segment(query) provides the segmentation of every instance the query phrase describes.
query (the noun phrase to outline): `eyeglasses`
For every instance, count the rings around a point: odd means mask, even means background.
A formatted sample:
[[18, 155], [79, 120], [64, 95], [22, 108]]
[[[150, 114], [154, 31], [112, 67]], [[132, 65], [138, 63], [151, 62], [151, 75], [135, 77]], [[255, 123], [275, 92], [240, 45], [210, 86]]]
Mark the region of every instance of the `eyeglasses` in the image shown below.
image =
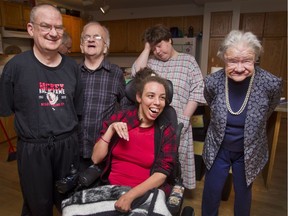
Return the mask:
[[246, 66], [252, 66], [254, 64], [254, 60], [250, 59], [239, 60], [235, 59], [225, 59], [225, 62], [228, 67], [235, 67], [239, 65], [239, 63], [245, 67]]
[[106, 43], [103, 37], [99, 35], [92, 35], [94, 36], [89, 35], [85, 35], [81, 38], [86, 42], [92, 40], [99, 41], [103, 40], [104, 43], [106, 44]]
[[53, 28], [53, 26], [55, 30], [58, 34], [62, 35], [64, 32], [65, 28], [61, 25], [57, 26], [59, 25], [54, 26], [46, 23], [42, 23], [38, 24], [39, 23], [31, 22], [34, 24], [39, 26], [40, 30], [47, 33], [51, 31]]

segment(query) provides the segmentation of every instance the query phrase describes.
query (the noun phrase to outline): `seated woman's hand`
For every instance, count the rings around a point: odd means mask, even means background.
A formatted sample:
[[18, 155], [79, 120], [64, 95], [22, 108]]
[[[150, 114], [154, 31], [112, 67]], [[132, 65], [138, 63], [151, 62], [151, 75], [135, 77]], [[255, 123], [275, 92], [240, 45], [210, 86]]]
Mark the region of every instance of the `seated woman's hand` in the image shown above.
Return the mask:
[[129, 137], [127, 123], [123, 122], [115, 122], [111, 125], [114, 130], [118, 135], [119, 137], [124, 139], [128, 141], [129, 141]]
[[131, 203], [133, 202], [133, 198], [129, 196], [129, 193], [128, 192], [123, 195], [116, 201], [114, 205], [115, 209], [116, 210], [120, 212], [127, 212], [131, 211]]

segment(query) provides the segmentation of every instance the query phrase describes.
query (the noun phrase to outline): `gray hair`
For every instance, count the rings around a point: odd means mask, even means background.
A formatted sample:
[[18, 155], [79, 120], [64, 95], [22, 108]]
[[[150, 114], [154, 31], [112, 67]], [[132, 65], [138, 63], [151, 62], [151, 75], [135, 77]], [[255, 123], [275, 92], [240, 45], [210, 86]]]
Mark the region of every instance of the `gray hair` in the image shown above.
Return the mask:
[[67, 41], [68, 43], [68, 40], [71, 40], [72, 42], [72, 39], [68, 32], [64, 32], [62, 38], [62, 42], [64, 45]]
[[[61, 13], [59, 9], [53, 5], [51, 4], [45, 3], [41, 3], [43, 4], [39, 4], [33, 7], [30, 13], [30, 23], [36, 22], [35, 21], [37, 15], [38, 9], [43, 8], [54, 8], [56, 12], [57, 10], [61, 16]], [[62, 16], [61, 17], [62, 19]]]
[[84, 33], [87, 27], [91, 25], [98, 25], [102, 27], [106, 35], [105, 42], [108, 49], [109, 49], [110, 45], [110, 35], [109, 31], [106, 27], [102, 25], [98, 22], [94, 21], [90, 21], [92, 22], [87, 23], [83, 28], [81, 35], [81, 43], [83, 43], [83, 41]]
[[226, 52], [228, 48], [236, 46], [241, 43], [246, 44], [246, 45], [254, 50], [255, 58], [255, 62], [259, 58], [263, 51], [263, 48], [260, 41], [257, 38], [252, 32], [245, 32], [238, 30], [232, 30], [225, 38], [223, 42], [221, 44], [218, 50], [217, 55], [220, 59], [224, 60], [224, 55]]

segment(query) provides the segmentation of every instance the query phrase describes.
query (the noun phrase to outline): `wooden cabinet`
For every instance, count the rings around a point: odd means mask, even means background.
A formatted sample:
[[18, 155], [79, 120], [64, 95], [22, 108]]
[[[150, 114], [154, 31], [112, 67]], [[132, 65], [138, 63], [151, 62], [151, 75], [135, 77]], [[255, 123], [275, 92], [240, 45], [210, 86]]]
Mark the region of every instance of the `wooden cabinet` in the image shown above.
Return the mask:
[[101, 21], [101, 24], [105, 26], [109, 29], [111, 43], [109, 51], [111, 53], [117, 53], [121, 52], [128, 53], [138, 53], [142, 51], [144, 47], [143, 39], [143, 35], [146, 29], [154, 25], [159, 24], [163, 24], [169, 28], [174, 27], [178, 27], [183, 35], [187, 35], [189, 27], [192, 26], [196, 34], [202, 32], [203, 26], [203, 16], [183, 16], [179, 17], [168, 17], [146, 18], [139, 19], [119, 20], [105, 21]]
[[145, 30], [149, 28], [150, 27], [154, 26], [154, 25], [166, 22], [165, 20], [164, 22], [164, 18], [160, 19], [150, 18], [146, 18], [144, 19], [140, 19], [139, 28], [139, 34], [136, 36], [138, 39], [139, 40], [138, 47], [136, 50], [136, 52], [142, 52], [142, 51], [144, 48], [144, 36]]
[[287, 98], [287, 19], [287, 11], [283, 12], [277, 12], [255, 13], [245, 13], [241, 15], [240, 29], [246, 31], [250, 31], [256, 34], [262, 42], [264, 53], [261, 55], [259, 63], [260, 67], [270, 72], [284, 80], [283, 85], [283, 96]]
[[263, 34], [264, 29], [265, 13], [244, 13], [246, 14], [241, 14], [240, 19], [240, 24], [239, 29], [245, 31], [245, 32], [249, 31], [255, 34], [256, 36], [261, 38]]
[[22, 10], [23, 14], [23, 24], [26, 30], [27, 25], [30, 21], [30, 17], [31, 7], [29, 6], [23, 6]]
[[285, 37], [287, 34], [287, 12], [267, 12], [265, 13], [247, 13], [241, 14], [240, 26], [238, 27], [242, 30], [246, 31], [250, 31], [257, 35], [257, 36], [261, 38], [264, 37]]
[[72, 16], [71, 18], [72, 26], [71, 39], [72, 37], [72, 45], [71, 52], [80, 52], [80, 42], [82, 27], [82, 20], [81, 18]]
[[211, 71], [211, 67], [224, 67], [224, 65], [223, 61], [219, 58], [218, 59], [217, 53], [220, 46], [224, 38], [210, 38], [209, 41], [208, 61], [207, 70], [208, 70], [207, 73], [208, 75]]
[[29, 22], [30, 10], [31, 10], [29, 6], [18, 3], [12, 2], [3, 1], [1, 4], [2, 26], [9, 28], [18, 29], [26, 29], [27, 23]]
[[72, 40], [72, 45], [71, 52], [79, 52], [81, 51], [80, 46], [80, 39], [82, 30], [84, 25], [85, 25], [85, 21], [82, 19], [78, 17], [71, 16], [63, 14], [62, 13], [62, 17], [64, 28], [65, 26], [65, 31], [71, 36]]
[[264, 31], [264, 37], [275, 37], [273, 36], [280, 37], [286, 37], [287, 35], [287, 11], [285, 12], [268, 12], [266, 13]]
[[191, 27], [193, 28], [194, 36], [196, 36], [203, 32], [203, 16], [201, 15], [197, 16], [185, 16], [183, 19], [183, 29], [184, 35], [188, 35], [188, 31], [189, 27]]
[[152, 20], [152, 22], [151, 26], [159, 24], [162, 24], [166, 26], [168, 21], [167, 22], [167, 17], [156, 17], [155, 18], [151, 18]]
[[136, 52], [140, 52], [138, 50], [141, 44], [141, 38], [139, 37], [137, 37], [141, 35], [141, 33], [142, 29], [139, 28], [141, 21], [138, 19], [134, 19], [130, 20], [127, 20], [127, 47], [126, 52], [132, 52], [130, 53]]
[[283, 91], [282, 96], [286, 98], [287, 100], [287, 37], [265, 37], [262, 42], [264, 50], [264, 53], [261, 55], [260, 60], [260, 67], [266, 70], [283, 79]]
[[208, 75], [211, 71], [211, 67], [224, 67], [224, 63], [218, 58], [217, 53], [221, 43], [224, 39], [225, 36], [231, 31], [232, 27], [232, 18], [233, 14], [231, 10], [227, 12], [212, 12], [211, 14], [210, 29], [210, 35], [208, 52], [207, 73]]
[[170, 28], [177, 27], [179, 31], [178, 32], [177, 38], [178, 37], [183, 37], [184, 35], [183, 17], [167, 17], [167, 22], [166, 26], [170, 29]]
[[71, 35], [72, 29], [72, 27], [71, 16], [63, 14], [62, 13], [62, 18], [63, 26], [65, 27], [65, 31]]
[[213, 12], [211, 13], [210, 30], [210, 36], [213, 37], [224, 37], [231, 31], [232, 25], [232, 20], [233, 12], [231, 11], [227, 11], [229, 12]]
[[[266, 70], [267, 70], [279, 77], [282, 75], [282, 71], [284, 71], [283, 64], [284, 63], [286, 58], [285, 55], [286, 46], [286, 42], [285, 38], [279, 37], [275, 37], [277, 38], [263, 38], [262, 44], [265, 49], [264, 48], [264, 53], [261, 55], [260, 60], [260, 66]], [[286, 73], [288, 72], [285, 69]]]
[[126, 52], [134, 53], [138, 53], [142, 51], [144, 47], [144, 43], [143, 38], [145, 30], [153, 25], [154, 20], [150, 18], [142, 18], [144, 19], [139, 19], [127, 20], [127, 47]]
[[117, 53], [126, 52], [127, 42], [127, 21], [120, 20], [117, 20], [113, 21], [107, 21], [101, 22], [103, 25], [107, 27], [110, 33], [110, 45], [109, 52], [113, 53]]

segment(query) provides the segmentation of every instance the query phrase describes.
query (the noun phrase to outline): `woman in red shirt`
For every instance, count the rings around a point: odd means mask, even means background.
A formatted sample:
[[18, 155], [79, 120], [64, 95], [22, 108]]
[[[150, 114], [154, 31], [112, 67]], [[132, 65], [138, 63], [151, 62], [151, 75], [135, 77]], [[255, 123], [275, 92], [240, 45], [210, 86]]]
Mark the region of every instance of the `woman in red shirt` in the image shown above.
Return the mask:
[[115, 203], [115, 209], [121, 212], [127, 212], [131, 210], [131, 204], [136, 198], [140, 197], [153, 188], [161, 188], [167, 185], [167, 179], [172, 173], [173, 168], [176, 163], [176, 156], [177, 150], [175, 130], [172, 126], [170, 121], [161, 116], [167, 102], [167, 94], [168, 90], [167, 81], [159, 76], [150, 69], [146, 68], [135, 76], [136, 88], [136, 99], [138, 106], [125, 110], [119, 112], [111, 116], [110, 120], [106, 121], [100, 137], [94, 146], [92, 159], [95, 164], [101, 163], [105, 157], [109, 158], [102, 177], [107, 177], [109, 184], [127, 186], [132, 187], [129, 191], [120, 197]]

